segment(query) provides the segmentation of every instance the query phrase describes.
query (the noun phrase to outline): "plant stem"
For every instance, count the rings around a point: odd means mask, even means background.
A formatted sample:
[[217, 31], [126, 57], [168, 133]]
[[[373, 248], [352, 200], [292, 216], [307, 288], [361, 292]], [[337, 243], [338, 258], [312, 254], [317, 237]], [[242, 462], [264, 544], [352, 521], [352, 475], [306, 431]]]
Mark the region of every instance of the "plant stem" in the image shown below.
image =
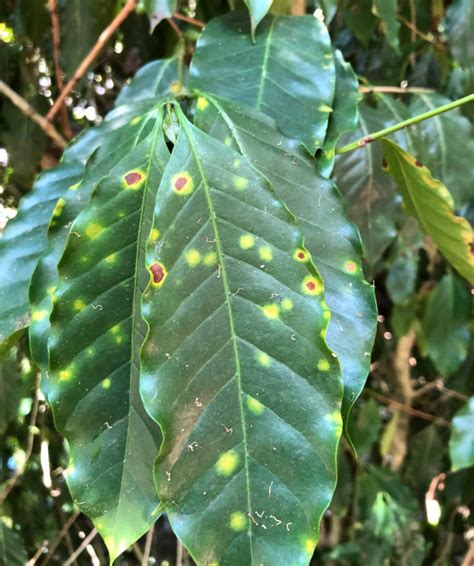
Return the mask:
[[363, 147], [376, 140], [391, 134], [402, 129], [430, 118], [458, 107], [470, 102], [474, 102], [474, 94], [471, 94], [462, 98], [411, 118], [389, 127], [363, 137], [362, 138], [340, 148], [336, 149], [336, 154], [342, 154]]

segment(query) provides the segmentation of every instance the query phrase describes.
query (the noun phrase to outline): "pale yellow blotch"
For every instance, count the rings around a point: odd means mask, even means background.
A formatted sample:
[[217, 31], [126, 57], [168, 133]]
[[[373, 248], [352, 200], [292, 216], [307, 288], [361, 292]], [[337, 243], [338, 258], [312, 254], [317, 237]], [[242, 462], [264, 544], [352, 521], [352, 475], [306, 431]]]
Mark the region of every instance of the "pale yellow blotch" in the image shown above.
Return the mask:
[[102, 382], [103, 383], [101, 385], [103, 389], [109, 389], [111, 385], [111, 379], [109, 378], [105, 378]]
[[187, 251], [185, 255], [185, 259], [187, 264], [191, 267], [194, 267], [198, 265], [201, 261], [201, 255], [199, 251], [195, 249], [190, 249], [192, 250]]
[[330, 364], [327, 359], [322, 359], [318, 361], [317, 366], [318, 370], [323, 371], [328, 371], [330, 368]]
[[247, 406], [250, 412], [251, 412], [256, 415], [261, 415], [264, 411], [265, 407], [264, 406], [261, 402], [254, 398], [249, 396], [246, 401]]
[[326, 328], [322, 330], [321, 330], [320, 334], [321, 338], [326, 339], [327, 332], [327, 328]]
[[217, 262], [217, 253], [215, 252], [208, 252], [204, 257], [204, 264], [207, 266], [211, 266], [216, 264]]
[[248, 188], [249, 182], [246, 178], [237, 175], [233, 177], [233, 181], [234, 187], [238, 190], [244, 190]]
[[134, 118], [130, 121], [130, 125], [134, 125], [138, 124], [141, 120], [141, 116], [138, 116]]
[[177, 94], [180, 92], [181, 88], [181, 83], [178, 81], [173, 81], [170, 86], [170, 92], [173, 94]]
[[218, 474], [226, 476], [230, 476], [235, 470], [238, 464], [239, 460], [239, 456], [235, 450], [229, 450], [220, 456], [217, 461], [215, 465], [216, 470]]
[[200, 96], [197, 101], [197, 102], [196, 106], [199, 111], [204, 111], [209, 105], [209, 104], [208, 100], [204, 97]]
[[255, 244], [255, 237], [250, 234], [246, 234], [239, 237], [239, 244], [240, 248], [244, 249], [248, 249], [252, 248]]
[[273, 256], [272, 249], [268, 246], [263, 246], [259, 248], [259, 257], [264, 261], [265, 261], [269, 262], [273, 260]]
[[57, 218], [57, 217], [61, 216], [62, 213], [66, 202], [63, 198], [60, 198], [57, 203], [53, 212], [53, 217]]
[[281, 303], [281, 307], [283, 311], [290, 311], [292, 310], [294, 305], [292, 300], [288, 298], [284, 298]]
[[117, 216], [120, 218], [122, 218], [126, 216], [126, 213], [123, 211], [119, 211]]
[[158, 240], [160, 235], [160, 233], [158, 229], [157, 228], [153, 228], [151, 231], [150, 236], [150, 242], [154, 242]]
[[262, 309], [265, 316], [270, 319], [278, 319], [279, 317], [280, 311], [280, 307], [279, 305], [275, 303], [271, 303], [263, 306]]
[[243, 513], [239, 512], [235, 512], [230, 515], [230, 519], [229, 523], [232, 530], [237, 532], [245, 530], [245, 529], [247, 525], [247, 519], [245, 515]]
[[323, 316], [324, 320], [329, 320], [331, 317], [331, 311], [328, 309], [327, 309], [323, 311]]
[[46, 289], [47, 294], [51, 296], [53, 295], [56, 289], [56, 286], [51, 286]]
[[119, 334], [121, 329], [120, 324], [117, 324], [112, 327], [111, 326], [110, 332], [113, 334]]
[[123, 337], [119, 335], [115, 336], [115, 341], [117, 344], [121, 344], [123, 341]]
[[336, 433], [339, 437], [342, 432], [343, 428], [343, 422], [342, 417], [339, 411], [334, 411], [333, 413], [327, 414], [324, 418], [325, 421], [336, 425], [335, 429]]
[[306, 553], [312, 555], [316, 546], [317, 542], [315, 539], [311, 538], [306, 538], [304, 542], [303, 547]]
[[105, 260], [107, 263], [111, 264], [115, 263], [115, 262], [117, 258], [117, 253], [113, 253], [106, 257]]
[[41, 321], [45, 319], [49, 316], [49, 312], [46, 310], [37, 310], [32, 312], [32, 320], [35, 321]]
[[235, 168], [235, 169], [239, 167], [241, 163], [242, 162], [238, 159], [235, 159], [233, 162], [233, 168]]
[[85, 232], [86, 236], [90, 238], [94, 238], [101, 234], [103, 232], [104, 228], [104, 227], [96, 223], [91, 223], [86, 227]]
[[333, 111], [333, 110], [330, 106], [323, 104], [321, 104], [318, 109], [321, 112], [329, 113]]
[[330, 149], [326, 150], [326, 156], [328, 159], [332, 159], [335, 155], [335, 153], [334, 149]]
[[78, 182], [74, 184], [69, 187], [68, 190], [72, 191], [76, 191], [80, 185], [81, 183], [82, 182]]
[[79, 312], [83, 310], [86, 306], [86, 303], [81, 299], [76, 299], [73, 304], [73, 309], [74, 311]]
[[270, 367], [271, 363], [271, 359], [269, 355], [264, 352], [260, 351], [256, 353], [256, 358], [258, 362], [258, 363], [264, 367]]
[[232, 138], [229, 136], [227, 136], [224, 141], [225, 145], [230, 146], [232, 143]]
[[59, 379], [62, 381], [67, 381], [71, 379], [73, 375], [72, 371], [69, 369], [65, 369], [67, 370], [61, 370], [59, 373]]

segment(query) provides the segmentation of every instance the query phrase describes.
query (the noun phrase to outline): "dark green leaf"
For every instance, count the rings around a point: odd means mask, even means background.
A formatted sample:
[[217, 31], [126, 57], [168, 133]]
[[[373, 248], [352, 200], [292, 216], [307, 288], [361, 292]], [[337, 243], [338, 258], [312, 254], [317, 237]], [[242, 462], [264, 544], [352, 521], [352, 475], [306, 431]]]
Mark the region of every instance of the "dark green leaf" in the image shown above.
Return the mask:
[[415, 290], [418, 267], [417, 259], [412, 253], [401, 253], [389, 267], [386, 282], [387, 291], [392, 301], [396, 304], [406, 304], [413, 294]]
[[17, 361], [15, 360], [16, 352], [14, 348], [10, 354], [0, 361], [0, 435], [3, 435], [7, 427], [17, 416], [18, 406], [23, 393], [24, 393], [21, 380]]
[[376, 323], [376, 309], [373, 290], [365, 281], [361, 265], [361, 248], [359, 235], [354, 225], [347, 219], [341, 197], [334, 184], [318, 175], [315, 162], [307, 154], [301, 144], [282, 135], [272, 120], [259, 113], [222, 100], [201, 97], [197, 104], [197, 124], [205, 130], [243, 154], [271, 183], [274, 191], [297, 217], [305, 239], [305, 244], [324, 280], [326, 292], [326, 300], [332, 315], [327, 334], [328, 344], [338, 356], [341, 363], [344, 385], [343, 415], [344, 419], [362, 390], [369, 368], [371, 351]]
[[451, 375], [462, 363], [466, 359], [471, 337], [469, 327], [470, 296], [463, 284], [454, 274], [444, 275], [444, 277], [431, 293], [427, 302], [422, 326], [423, 342], [425, 350], [440, 373], [445, 376]]
[[449, 447], [451, 462], [451, 470], [457, 471], [474, 465], [474, 397], [471, 397], [463, 408], [458, 411], [452, 421], [452, 428]]
[[164, 18], [171, 18], [176, 10], [177, 4], [177, 0], [143, 0], [143, 4], [150, 20], [151, 32]]
[[372, 13], [372, 0], [353, 0], [343, 13], [344, 19], [348, 27], [353, 33], [356, 38], [366, 47], [367, 47], [376, 30], [378, 20]]
[[471, 247], [473, 240], [472, 228], [466, 219], [456, 216], [453, 211], [453, 201], [449, 192], [443, 184], [432, 177], [430, 171], [413, 157], [394, 142], [384, 138], [382, 142], [384, 154], [388, 164], [388, 171], [396, 180], [402, 192], [406, 211], [417, 219], [423, 231], [431, 237], [441, 252], [457, 271], [470, 282], [474, 284], [474, 256], [471, 252]]
[[[191, 88], [211, 93], [239, 102], [243, 102], [272, 117], [286, 135], [302, 140], [312, 155], [322, 144], [326, 133], [329, 116], [332, 111], [335, 85], [335, 67], [329, 36], [324, 24], [312, 16], [296, 17], [267, 17], [259, 26], [254, 44], [252, 43], [247, 14], [233, 12], [210, 21], [200, 37], [192, 63], [190, 81]], [[300, 41], [304, 41], [304, 48], [297, 47]]]
[[155, 109], [141, 118], [140, 142], [113, 165], [106, 176], [100, 166], [96, 185], [89, 204], [74, 221], [65, 251], [59, 267], [59, 283], [54, 295], [55, 305], [51, 319], [49, 400], [54, 410], [56, 425], [69, 442], [71, 461], [67, 476], [70, 491], [79, 508], [91, 517], [106, 543], [112, 560], [150, 528], [156, 518], [153, 514], [158, 502], [152, 479], [152, 465], [161, 441], [159, 430], [145, 413], [138, 391], [139, 364], [138, 356], [147, 328], [140, 314], [142, 292], [150, 277], [145, 269], [144, 246], [151, 229], [151, 221], [155, 195], [169, 153], [163, 139], [161, 110]]
[[472, 32], [474, 28], [474, 8], [471, 0], [455, 0], [449, 7], [446, 16], [446, 30], [448, 35], [449, 47], [456, 60], [461, 66], [463, 70], [465, 90], [466, 94], [472, 92], [474, 87], [474, 63], [472, 55], [474, 47], [474, 36]]
[[318, 524], [334, 490], [336, 450], [342, 427], [340, 411], [342, 385], [338, 366], [321, 335], [327, 326], [321, 280], [311, 263], [294, 260], [295, 253], [304, 252], [302, 236], [289, 213], [268, 189], [267, 182], [242, 155], [192, 126], [177, 107], [181, 130], [157, 196], [154, 225], [161, 233], [160, 239], [148, 247], [148, 265], [154, 279], [145, 295], [144, 313], [151, 329], [143, 350], [141, 390], [147, 409], [164, 430], [164, 441], [156, 467], [156, 483], [160, 497], [175, 532], [199, 564], [308, 564], [318, 538]]
[[382, 19], [384, 32], [387, 38], [388, 43], [395, 51], [399, 52], [399, 37], [398, 37], [400, 26], [397, 18], [398, 14], [397, 15], [398, 4], [397, 0], [373, 0], [373, 5], [372, 9], [375, 14]]
[[7, 518], [0, 519], [0, 564], [7, 566], [24, 566], [27, 562], [27, 556], [23, 541], [17, 532], [6, 525]]
[[379, 413], [379, 406], [375, 400], [369, 398], [354, 408], [349, 421], [348, 432], [356, 452], [360, 458], [366, 455], [377, 440], [382, 426], [381, 419]]

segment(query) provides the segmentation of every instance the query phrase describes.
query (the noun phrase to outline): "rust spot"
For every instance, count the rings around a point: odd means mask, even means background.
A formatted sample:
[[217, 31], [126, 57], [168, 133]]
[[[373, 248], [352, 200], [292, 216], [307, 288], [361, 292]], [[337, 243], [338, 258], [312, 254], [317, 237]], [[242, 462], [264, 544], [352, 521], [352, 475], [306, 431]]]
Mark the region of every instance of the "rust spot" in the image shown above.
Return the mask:
[[140, 172], [136, 171], [132, 171], [125, 176], [125, 181], [129, 187], [130, 186], [136, 184], [142, 179], [142, 175]]
[[415, 163], [417, 167], [423, 167], [423, 163], [422, 163], [418, 160], [416, 160]]
[[175, 181], [174, 185], [176, 190], [178, 191], [182, 190], [185, 186], [188, 180], [186, 177], [178, 177]]
[[383, 169], [387, 169], [388, 167], [388, 163], [385, 158], [383, 158], [382, 163], [382, 167]]
[[157, 262], [150, 265], [149, 269], [152, 275], [152, 280], [154, 285], [156, 286], [160, 286], [163, 282], [166, 276], [166, 270], [164, 266], [160, 263]]
[[314, 291], [316, 287], [315, 283], [312, 281], [310, 281], [306, 283], [306, 288], [311, 291]]
[[305, 253], [303, 251], [299, 251], [297, 255], [299, 259], [303, 259], [302, 260], [306, 258]]

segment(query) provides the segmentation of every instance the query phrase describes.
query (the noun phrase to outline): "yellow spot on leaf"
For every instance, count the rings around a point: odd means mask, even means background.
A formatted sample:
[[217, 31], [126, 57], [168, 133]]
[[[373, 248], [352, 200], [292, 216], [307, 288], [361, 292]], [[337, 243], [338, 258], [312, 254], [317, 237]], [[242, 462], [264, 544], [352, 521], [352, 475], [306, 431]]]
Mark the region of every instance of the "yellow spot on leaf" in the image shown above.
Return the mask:
[[293, 308], [293, 304], [292, 300], [288, 298], [284, 298], [281, 303], [281, 307], [283, 311], [291, 311]]
[[103, 232], [104, 228], [104, 227], [96, 223], [91, 223], [86, 227], [85, 232], [86, 236], [90, 238], [94, 238], [101, 234]]
[[138, 116], [134, 118], [130, 121], [130, 125], [134, 125], [138, 124], [141, 120], [141, 116]]
[[245, 235], [240, 236], [239, 242], [239, 246], [243, 249], [248, 249], [252, 248], [255, 244], [255, 238], [253, 235], [249, 234], [245, 234]]
[[263, 306], [262, 309], [265, 316], [270, 319], [278, 319], [279, 317], [280, 311], [280, 307], [279, 305], [275, 303], [271, 303]]
[[321, 329], [320, 336], [324, 339], [326, 339], [327, 332], [327, 328], [326, 328], [322, 330]]
[[81, 299], [76, 299], [73, 304], [73, 309], [74, 311], [79, 312], [83, 310], [86, 306], [86, 303]]
[[329, 113], [333, 111], [333, 110], [330, 106], [323, 104], [321, 104], [318, 109], [320, 112], [324, 112]]
[[199, 111], [204, 111], [209, 105], [209, 104], [208, 100], [204, 97], [200, 96], [197, 101], [197, 102], [196, 106]]
[[241, 160], [239, 159], [235, 159], [233, 162], [233, 168], [235, 168], [235, 169], [239, 167], [241, 163]]
[[112, 327], [111, 326], [110, 332], [113, 334], [119, 334], [121, 329], [120, 324], [117, 324]]
[[106, 257], [105, 260], [107, 263], [111, 264], [115, 263], [115, 262], [117, 258], [117, 253], [113, 253]]
[[259, 401], [253, 397], [249, 396], [246, 401], [247, 406], [250, 411], [255, 415], [259, 415], [263, 413], [265, 408], [263, 404]]
[[81, 183], [82, 182], [78, 182], [74, 184], [69, 187], [68, 190], [72, 191], [76, 191], [79, 187]]
[[316, 540], [311, 538], [307, 538], [304, 542], [303, 547], [306, 553], [312, 555], [316, 546], [317, 541]]
[[103, 389], [109, 389], [111, 385], [111, 379], [109, 378], [105, 378], [102, 382], [103, 383], [101, 385]]
[[56, 289], [56, 286], [51, 286], [46, 289], [47, 294], [51, 296], [53, 295]]
[[65, 369], [67, 370], [61, 370], [59, 373], [59, 379], [62, 381], [67, 381], [71, 379], [73, 375], [72, 371], [69, 369]]
[[53, 217], [57, 218], [57, 217], [61, 216], [63, 210], [66, 202], [63, 198], [60, 198], [57, 203], [54, 210], [53, 215]]
[[187, 251], [185, 255], [185, 259], [187, 264], [191, 267], [194, 267], [198, 265], [201, 261], [201, 255], [199, 251], [195, 249], [190, 249], [192, 250]]
[[174, 175], [171, 180], [171, 185], [172, 189], [176, 194], [185, 196], [190, 194], [193, 190], [194, 186], [193, 179], [187, 171], [182, 171]]
[[268, 262], [272, 261], [273, 257], [272, 249], [268, 246], [263, 246], [259, 248], [259, 255], [262, 260]]
[[233, 182], [234, 186], [237, 190], [244, 190], [248, 188], [249, 183], [248, 179], [245, 178], [240, 176], [235, 175], [233, 178]]
[[235, 512], [231, 514], [229, 523], [232, 530], [237, 532], [245, 530], [245, 529], [247, 525], [247, 519], [245, 515], [243, 513], [239, 512]]
[[177, 94], [181, 91], [181, 83], [178, 81], [173, 81], [170, 86], [170, 91], [171, 93], [176, 95]]
[[342, 417], [339, 411], [333, 411], [335, 412], [329, 414], [324, 417], [324, 420], [335, 425], [336, 425], [335, 429], [337, 436], [338, 434], [339, 437], [342, 432], [343, 428], [343, 424]]
[[158, 240], [160, 235], [160, 233], [158, 229], [157, 228], [153, 228], [151, 231], [150, 236], [150, 242], [154, 242]]
[[37, 310], [32, 312], [32, 320], [35, 321], [41, 321], [45, 319], [49, 316], [49, 312], [46, 310]]
[[234, 472], [238, 464], [239, 460], [239, 456], [235, 450], [229, 450], [220, 456], [215, 465], [216, 470], [220, 475], [229, 476]]
[[211, 266], [216, 264], [217, 262], [217, 253], [215, 252], [208, 252], [204, 257], [204, 264], [207, 266]]
[[294, 259], [299, 262], [304, 263], [308, 261], [309, 259], [309, 255], [307, 251], [302, 248], [298, 248], [294, 251], [293, 255], [293, 259]]
[[232, 143], [232, 138], [229, 136], [227, 136], [224, 141], [224, 143], [226, 146], [230, 146]]
[[353, 261], [349, 261], [351, 260], [344, 262], [344, 267], [345, 271], [351, 274], [353, 274], [357, 272], [357, 264]]
[[303, 279], [302, 286], [302, 290], [305, 294], [312, 295], [320, 295], [323, 290], [323, 286], [321, 280], [313, 276], [307, 276]]
[[317, 366], [318, 370], [323, 371], [327, 371], [330, 369], [330, 365], [327, 359], [322, 359], [318, 361]]
[[269, 367], [271, 364], [271, 359], [269, 355], [264, 352], [260, 351], [256, 353], [256, 358], [259, 364], [265, 367]]

